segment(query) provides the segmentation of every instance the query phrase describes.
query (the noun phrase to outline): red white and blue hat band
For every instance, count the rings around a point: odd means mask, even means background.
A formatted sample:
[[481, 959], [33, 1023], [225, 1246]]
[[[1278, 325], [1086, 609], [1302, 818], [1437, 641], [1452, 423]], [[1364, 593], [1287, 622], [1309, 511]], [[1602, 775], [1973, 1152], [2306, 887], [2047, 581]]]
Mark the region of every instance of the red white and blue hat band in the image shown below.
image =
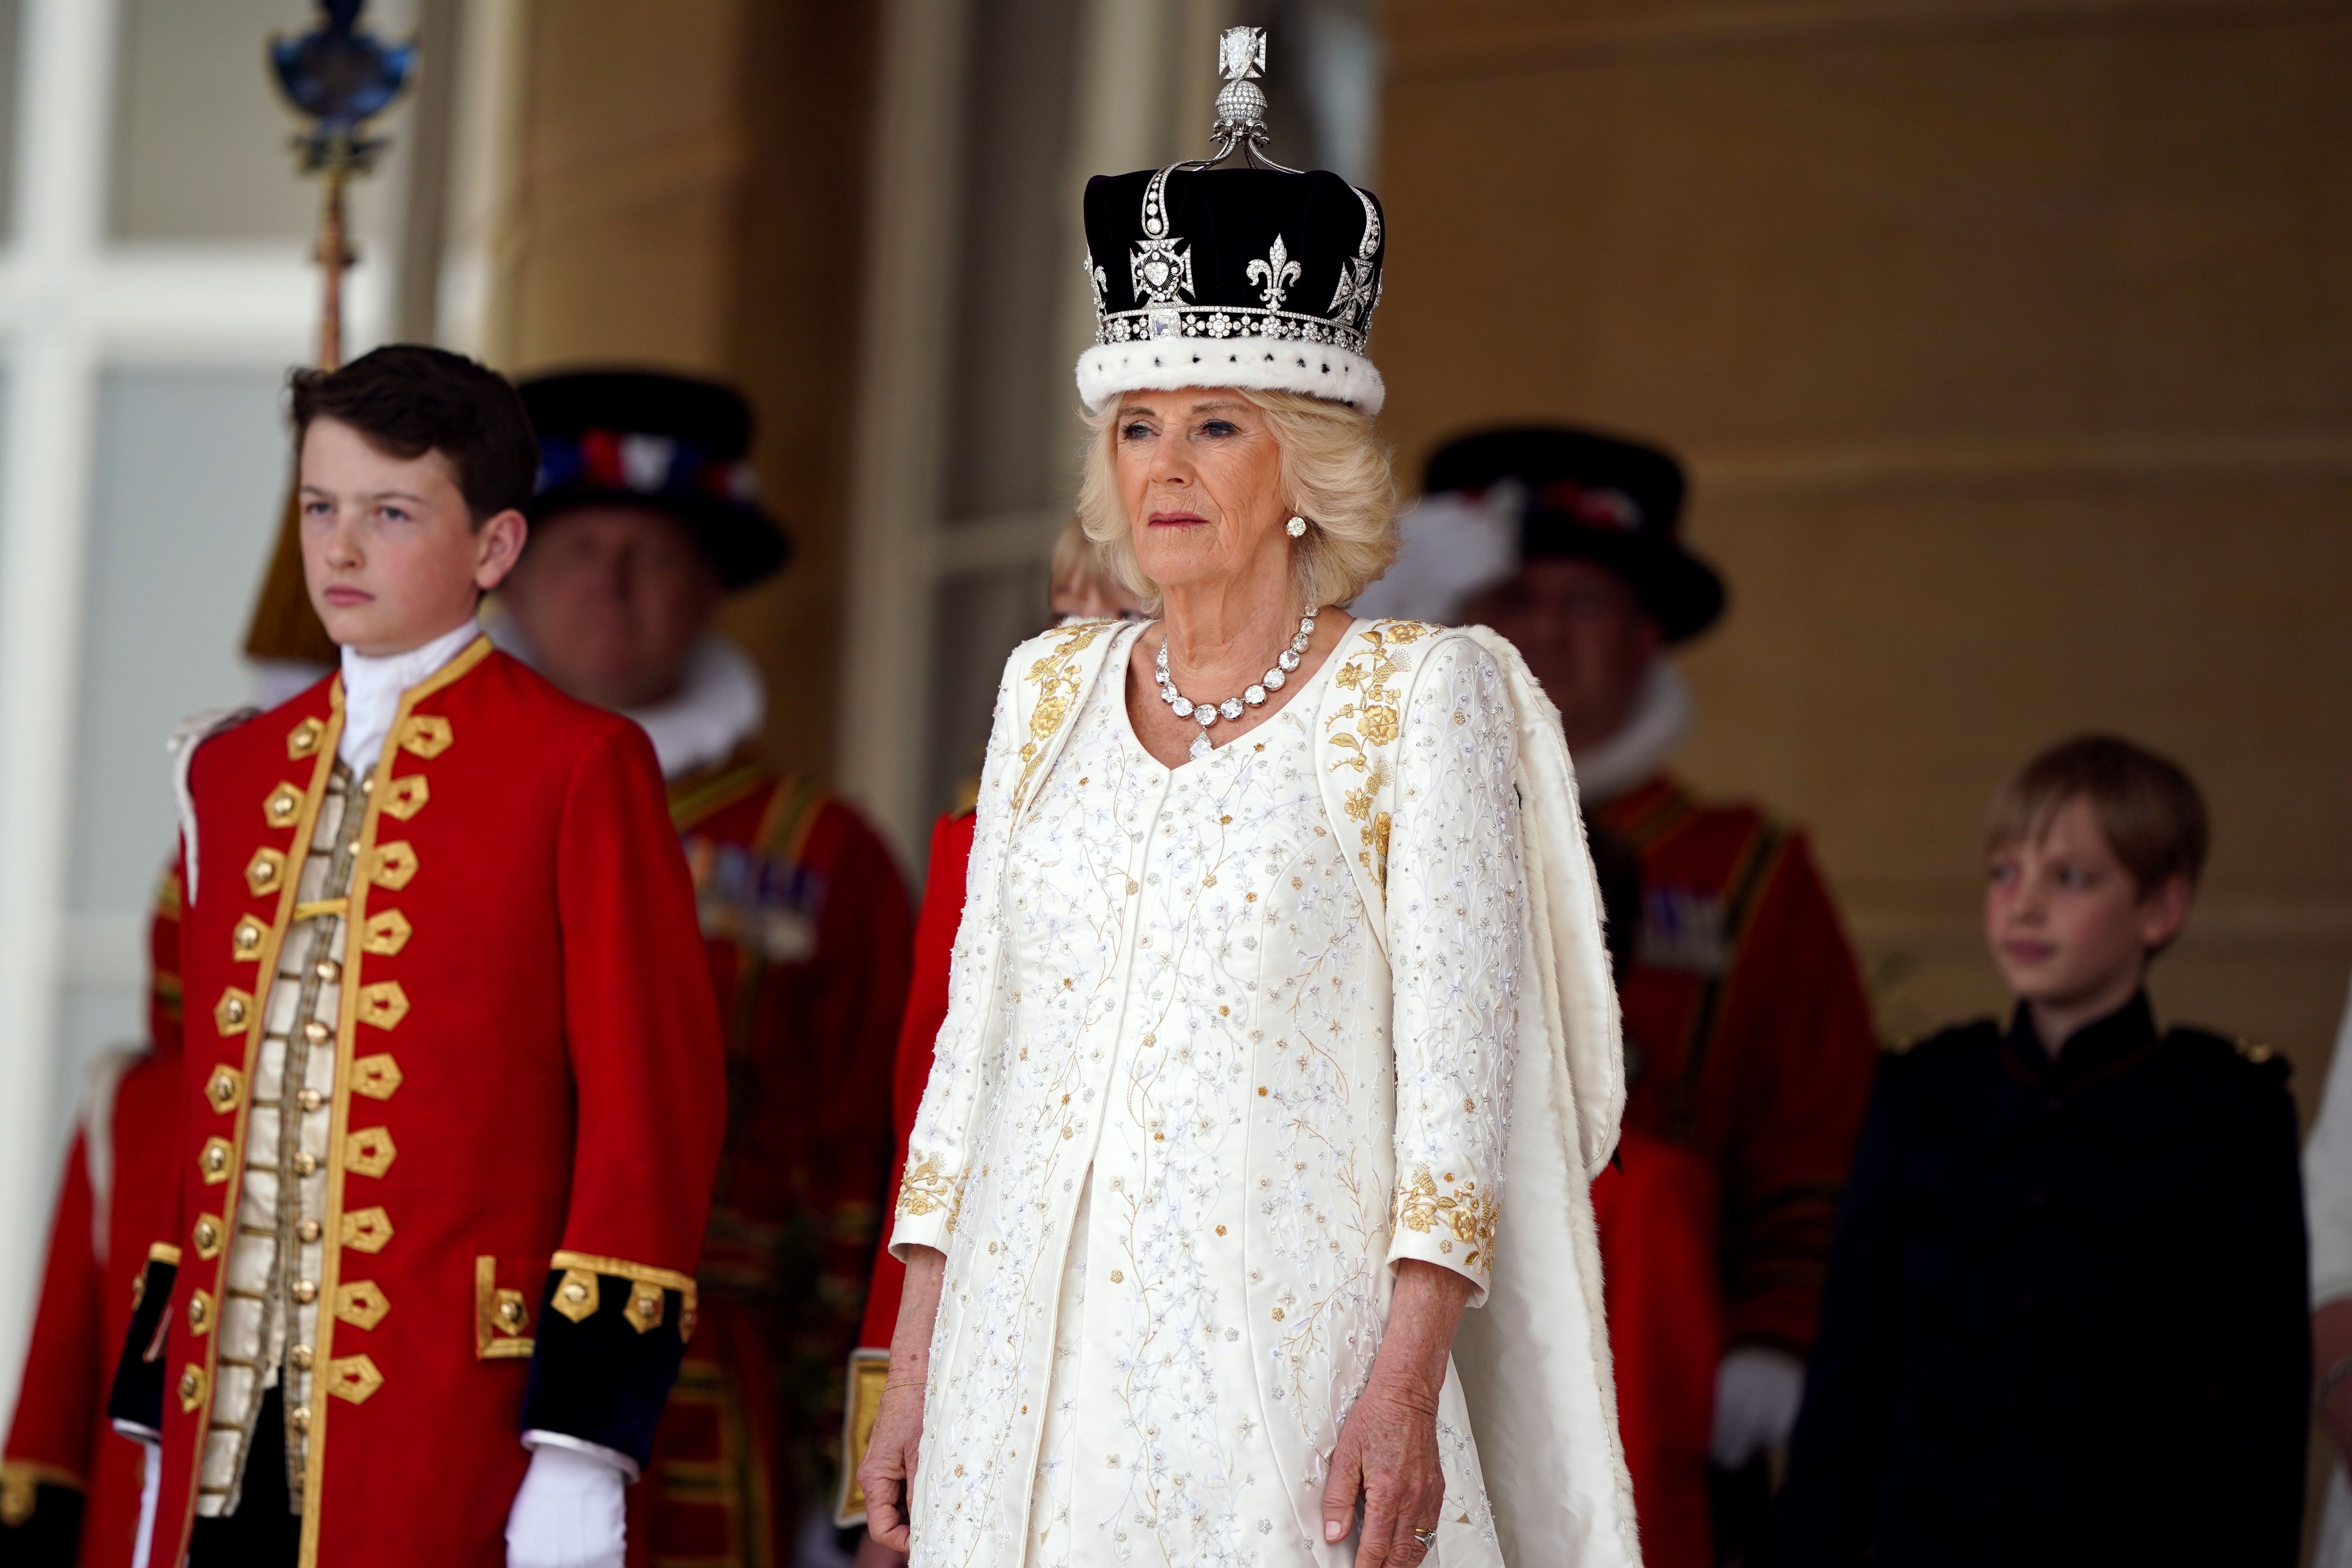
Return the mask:
[[758, 494], [755, 472], [747, 459], [712, 458], [700, 444], [667, 435], [592, 428], [570, 437], [541, 436], [536, 490], [542, 495], [557, 489], [587, 489], [649, 497], [710, 498], [749, 505]]

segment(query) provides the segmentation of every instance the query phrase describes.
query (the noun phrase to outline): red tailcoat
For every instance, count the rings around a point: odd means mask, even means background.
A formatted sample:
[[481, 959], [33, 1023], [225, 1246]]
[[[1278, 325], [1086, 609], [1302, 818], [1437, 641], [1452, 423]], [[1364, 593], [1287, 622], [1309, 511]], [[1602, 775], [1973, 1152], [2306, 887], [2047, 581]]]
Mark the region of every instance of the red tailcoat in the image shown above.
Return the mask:
[[1633, 846], [1643, 860], [1645, 914], [1640, 953], [1621, 987], [1632, 1085], [1624, 1123], [1698, 1152], [1715, 1167], [1721, 1186], [1721, 1260], [1731, 1342], [1769, 1344], [1801, 1355], [1813, 1339], [1836, 1200], [1876, 1068], [1877, 1047], [1855, 962], [1803, 838], [1748, 805], [1704, 805], [1664, 776], [1595, 808], [1594, 816]]
[[[649, 742], [628, 720], [573, 701], [482, 639], [405, 695], [368, 785], [342, 973], [328, 1156], [327, 1237], [308, 1431], [301, 1563], [352, 1568], [502, 1564], [504, 1523], [528, 1461], [521, 1429], [556, 1431], [644, 1459], [697, 1304], [694, 1282], [723, 1127], [725, 1090], [718, 1020], [706, 985], [690, 885]], [[149, 1270], [147, 1298], [169, 1300], [159, 1357], [164, 1475], [153, 1563], [175, 1565], [185, 1552], [218, 1335], [190, 1328], [193, 1294], [220, 1298], [262, 1020], [258, 998], [295, 909], [295, 877], [335, 757], [342, 715], [339, 676], [204, 743], [193, 759], [194, 842], [184, 842], [184, 976], [189, 1013], [175, 1223]]]
[[651, 1485], [632, 1489], [634, 1517], [654, 1559], [719, 1565], [789, 1564], [796, 1554], [795, 1532], [809, 1500], [833, 1482], [840, 1426], [839, 1364], [853, 1342], [891, 1171], [890, 1079], [908, 972], [911, 915], [905, 889], [890, 852], [856, 812], [812, 785], [745, 763], [673, 784], [669, 806], [695, 879], [709, 977], [726, 1027], [730, 1116], [700, 1277], [703, 1318], [656, 1436]]
[[1715, 1560], [1709, 1510], [1708, 1472], [1716, 1368], [1724, 1350], [1723, 1310], [1716, 1267], [1715, 1226], [1717, 1204], [1713, 1169], [1696, 1154], [1629, 1128], [1622, 1135], [1616, 1160], [1592, 1184], [1621, 1434], [1636, 1502], [1643, 1562], [1650, 1568], [1709, 1568]]
[[[0, 1475], [0, 1558], [32, 1568], [79, 1563], [84, 1568], [127, 1568], [132, 1557], [144, 1468], [142, 1448], [110, 1432], [104, 1416], [109, 1389], [152, 1242], [159, 1233], [170, 1180], [181, 1080], [179, 935], [181, 890], [176, 868], [163, 879], [151, 922], [148, 1026], [152, 1049], [122, 1067], [109, 1093], [93, 1093], [67, 1155], [29, 1351]], [[80, 1493], [78, 1550], [71, 1498]]]

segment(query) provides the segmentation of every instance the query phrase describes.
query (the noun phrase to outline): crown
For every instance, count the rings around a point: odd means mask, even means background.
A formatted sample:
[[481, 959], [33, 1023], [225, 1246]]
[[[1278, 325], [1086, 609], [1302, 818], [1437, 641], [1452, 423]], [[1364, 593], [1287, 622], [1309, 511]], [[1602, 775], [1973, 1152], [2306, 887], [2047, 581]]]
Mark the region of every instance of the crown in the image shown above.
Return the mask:
[[1328, 171], [1296, 172], [1267, 156], [1266, 99], [1257, 81], [1266, 64], [1264, 29], [1236, 26], [1223, 33], [1212, 157], [1089, 181], [1085, 198], [1086, 269], [1097, 316], [1094, 344], [1080, 358], [1076, 374], [1082, 398], [1094, 409], [1122, 392], [1187, 385], [1227, 385], [1301, 392], [1376, 413], [1385, 391], [1365, 351], [1384, 257], [1384, 224], [1377, 198]]

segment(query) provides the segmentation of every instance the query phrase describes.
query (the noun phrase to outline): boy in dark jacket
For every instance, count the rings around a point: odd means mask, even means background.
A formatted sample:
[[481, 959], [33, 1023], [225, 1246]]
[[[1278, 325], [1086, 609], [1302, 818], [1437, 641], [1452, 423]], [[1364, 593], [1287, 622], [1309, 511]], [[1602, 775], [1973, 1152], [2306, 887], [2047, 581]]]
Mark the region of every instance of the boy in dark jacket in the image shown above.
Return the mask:
[[1843, 1201], [1822, 1320], [1780, 1504], [1780, 1548], [1790, 1564], [2294, 1563], [2299, 1542], [2309, 1368], [2296, 1126], [2284, 1063], [2263, 1047], [2183, 1026], [2159, 1032], [2142, 984], [2147, 964], [2184, 926], [2207, 845], [2206, 812], [2192, 783], [2172, 763], [2117, 739], [2085, 736], [2044, 752], [1997, 795], [1988, 822], [1987, 942], [2017, 1005], [2006, 1028], [1987, 1020], [1946, 1031], [1882, 1066]]

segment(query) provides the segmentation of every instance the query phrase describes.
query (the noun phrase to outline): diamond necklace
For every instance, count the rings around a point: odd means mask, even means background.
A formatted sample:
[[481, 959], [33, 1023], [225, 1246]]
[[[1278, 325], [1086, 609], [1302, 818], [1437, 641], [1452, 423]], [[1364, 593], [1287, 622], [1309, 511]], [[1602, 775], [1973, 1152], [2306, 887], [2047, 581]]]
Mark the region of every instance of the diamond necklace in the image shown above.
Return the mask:
[[1312, 637], [1318, 610], [1309, 604], [1289, 647], [1277, 655], [1274, 667], [1267, 668], [1260, 683], [1249, 686], [1237, 697], [1228, 698], [1221, 703], [1193, 703], [1180, 694], [1170, 672], [1167, 637], [1165, 630], [1155, 661], [1155, 676], [1162, 699], [1179, 718], [1195, 718], [1203, 731], [1192, 741], [1188, 754], [1195, 760], [1207, 755], [1213, 750], [1207, 731], [1220, 719], [1239, 720], [1247, 707], [1262, 706], [1270, 691], [1279, 689], [1298, 666]]

